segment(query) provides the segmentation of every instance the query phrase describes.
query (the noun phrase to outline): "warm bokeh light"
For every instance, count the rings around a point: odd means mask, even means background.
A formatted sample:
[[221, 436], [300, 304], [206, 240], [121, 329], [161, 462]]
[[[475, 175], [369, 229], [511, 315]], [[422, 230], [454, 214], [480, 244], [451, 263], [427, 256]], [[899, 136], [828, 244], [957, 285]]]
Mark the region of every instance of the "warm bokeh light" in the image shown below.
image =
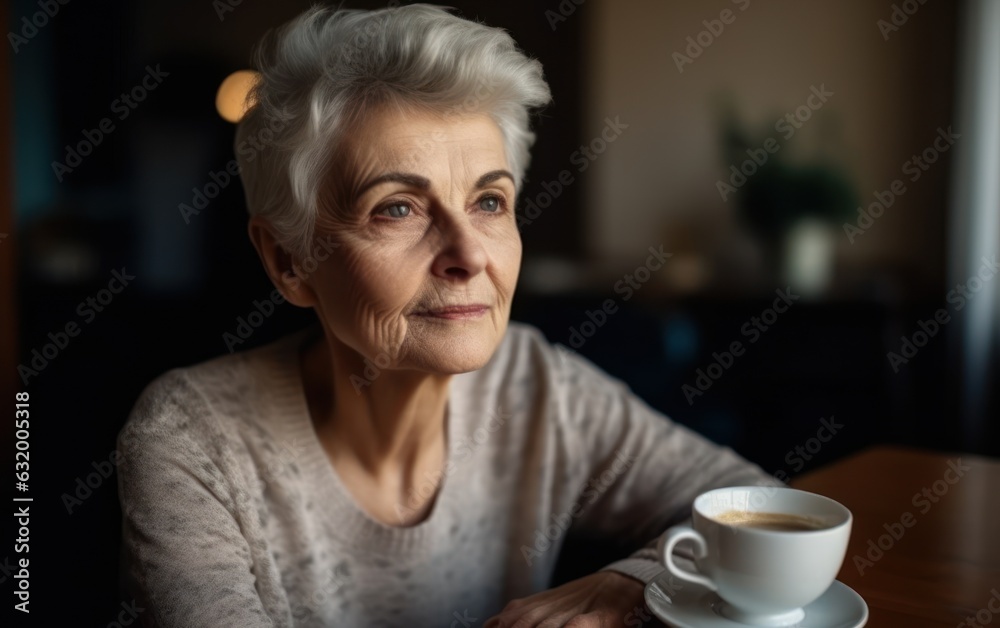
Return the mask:
[[239, 70], [227, 76], [220, 86], [216, 98], [216, 108], [222, 118], [233, 123], [238, 123], [245, 113], [253, 103], [248, 100], [248, 94], [258, 78], [258, 72], [251, 70]]

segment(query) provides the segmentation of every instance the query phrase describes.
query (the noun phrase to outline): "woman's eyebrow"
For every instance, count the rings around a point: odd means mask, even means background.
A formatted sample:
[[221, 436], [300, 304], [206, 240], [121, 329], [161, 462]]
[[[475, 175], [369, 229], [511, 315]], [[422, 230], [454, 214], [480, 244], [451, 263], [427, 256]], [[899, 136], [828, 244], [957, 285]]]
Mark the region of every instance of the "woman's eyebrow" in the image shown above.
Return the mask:
[[481, 176], [477, 181], [475, 186], [477, 189], [482, 188], [499, 178], [506, 177], [511, 180], [512, 184], [514, 181], [514, 176], [509, 171], [500, 169], [491, 171]]
[[428, 189], [432, 186], [430, 180], [422, 176], [410, 173], [394, 172], [390, 172], [379, 176], [367, 182], [360, 187], [355, 194], [355, 198], [360, 198], [366, 191], [375, 186], [388, 182], [398, 182], [424, 190]]
[[[376, 177], [362, 185], [355, 194], [355, 198], [360, 198], [367, 190], [378, 185], [389, 182], [399, 182], [423, 190], [431, 188], [431, 182], [427, 178], [413, 173], [389, 172]], [[480, 189], [501, 178], [505, 177], [514, 182], [514, 176], [507, 170], [499, 169], [485, 173], [476, 181], [475, 188]]]

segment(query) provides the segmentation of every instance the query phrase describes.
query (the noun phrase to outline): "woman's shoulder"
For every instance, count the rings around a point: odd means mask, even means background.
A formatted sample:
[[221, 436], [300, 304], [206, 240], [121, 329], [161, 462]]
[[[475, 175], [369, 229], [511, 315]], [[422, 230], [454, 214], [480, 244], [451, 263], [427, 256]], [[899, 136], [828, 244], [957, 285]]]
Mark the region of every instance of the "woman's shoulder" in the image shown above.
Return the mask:
[[527, 389], [546, 389], [550, 392], [566, 389], [583, 377], [612, 381], [605, 373], [586, 359], [561, 344], [550, 342], [539, 329], [529, 324], [511, 321], [508, 326], [506, 334], [488, 363], [481, 369], [470, 374], [480, 387], [499, 385], [523, 392]]
[[288, 360], [295, 354], [293, 349], [305, 332], [301, 331], [283, 337], [273, 342], [251, 350], [227, 354], [183, 367], [172, 368], [154, 379], [142, 390], [120, 434], [188, 432], [198, 433], [218, 430], [221, 423], [234, 417], [244, 417], [260, 402], [260, 398], [265, 392], [260, 381], [270, 379], [274, 373], [291, 378]]
[[609, 383], [618, 383], [599, 367], [573, 350], [561, 344], [550, 342], [539, 329], [529, 324], [511, 321], [505, 337], [487, 368], [520, 370], [538, 375], [541, 369], [560, 381], [575, 380], [581, 377], [600, 380], [605, 380]]
[[[481, 371], [490, 372], [517, 370], [535, 370], [539, 367], [547, 368], [552, 366], [557, 357], [557, 349], [555, 345], [551, 344], [541, 331], [535, 327], [525, 323], [510, 321], [504, 336], [490, 360]], [[526, 369], [529, 365], [534, 368]]]
[[534, 347], [537, 349], [546, 349], [552, 346], [541, 331], [532, 325], [525, 323], [511, 320], [508, 324], [507, 331], [499, 347], [509, 346]]

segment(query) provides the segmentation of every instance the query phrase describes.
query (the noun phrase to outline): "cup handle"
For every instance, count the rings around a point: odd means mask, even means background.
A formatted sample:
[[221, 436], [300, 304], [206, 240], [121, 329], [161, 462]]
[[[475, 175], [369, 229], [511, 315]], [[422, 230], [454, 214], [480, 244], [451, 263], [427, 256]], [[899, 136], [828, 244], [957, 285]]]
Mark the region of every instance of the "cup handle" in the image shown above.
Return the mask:
[[681, 541], [689, 539], [693, 541], [696, 547], [696, 557], [704, 557], [708, 551], [705, 539], [699, 532], [687, 526], [674, 526], [662, 535], [658, 543], [658, 553], [663, 563], [671, 574], [682, 580], [694, 583], [705, 587], [713, 591], [717, 590], [716, 585], [709, 579], [703, 575], [679, 568], [673, 561], [673, 551], [676, 544]]

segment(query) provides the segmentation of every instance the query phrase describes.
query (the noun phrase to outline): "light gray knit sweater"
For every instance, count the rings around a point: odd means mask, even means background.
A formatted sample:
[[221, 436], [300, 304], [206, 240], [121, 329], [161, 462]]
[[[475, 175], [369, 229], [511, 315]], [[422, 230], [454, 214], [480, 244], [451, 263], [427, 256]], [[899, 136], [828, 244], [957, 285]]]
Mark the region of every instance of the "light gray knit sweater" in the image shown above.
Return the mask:
[[304, 395], [298, 357], [304, 331], [261, 348], [168, 372], [147, 386], [119, 436], [119, 491], [123, 512], [124, 578], [143, 611], [144, 625], [175, 628], [293, 626], [479, 626], [511, 600], [546, 589], [559, 551], [568, 535], [616, 540], [643, 549], [606, 567], [647, 582], [661, 571], [652, 548], [659, 532], [688, 515], [693, 497], [711, 487], [755, 483], [768, 477], [758, 468], [656, 413], [618, 382], [578, 355], [550, 345], [536, 329], [513, 322], [498, 350], [484, 369], [453, 377], [447, 408], [448, 464], [420, 490], [439, 491], [428, 519], [412, 527], [390, 527], [367, 516], [340, 482], [313, 429]]

